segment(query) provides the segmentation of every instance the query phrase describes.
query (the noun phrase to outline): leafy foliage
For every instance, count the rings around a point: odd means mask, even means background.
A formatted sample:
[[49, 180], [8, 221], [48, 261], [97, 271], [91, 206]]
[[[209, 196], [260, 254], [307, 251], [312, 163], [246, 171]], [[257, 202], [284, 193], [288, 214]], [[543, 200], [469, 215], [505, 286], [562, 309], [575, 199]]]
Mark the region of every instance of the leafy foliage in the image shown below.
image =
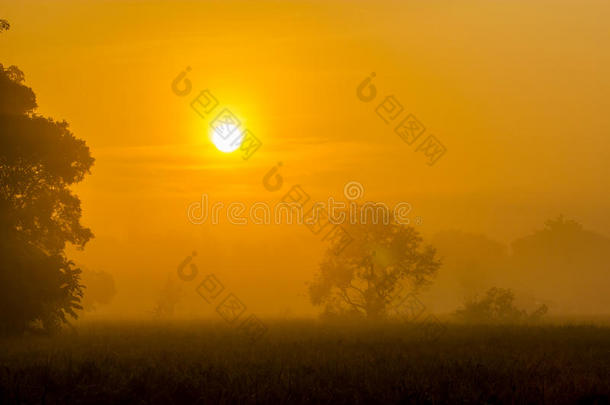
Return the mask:
[[362, 316], [372, 319], [382, 319], [387, 317], [400, 292], [407, 290], [416, 291], [428, 285], [440, 266], [440, 262], [435, 256], [435, 249], [430, 246], [422, 246], [422, 238], [414, 228], [390, 221], [386, 224], [364, 223], [344, 226], [353, 240], [339, 256], [337, 253], [337, 246], [331, 246], [327, 251], [320, 266], [320, 270], [315, 280], [309, 287], [309, 294], [312, 304], [324, 307], [324, 316]]
[[0, 19], [0, 32], [5, 31], [9, 29], [10, 29], [10, 25], [8, 21], [3, 19]]
[[67, 242], [82, 248], [93, 235], [91, 231], [80, 224], [81, 211], [79, 198], [70, 191], [69, 186], [82, 180], [94, 161], [85, 142], [73, 136], [66, 122], [58, 122], [35, 114], [36, 100], [33, 91], [23, 84], [24, 74], [14, 66], [5, 69], [0, 63], [0, 242], [0, 333], [20, 332], [33, 323], [40, 323], [46, 332], [51, 332], [67, 321], [66, 316], [76, 317], [75, 309], [81, 309], [79, 302], [83, 294], [79, 279], [80, 270], [65, 257], [64, 250]]

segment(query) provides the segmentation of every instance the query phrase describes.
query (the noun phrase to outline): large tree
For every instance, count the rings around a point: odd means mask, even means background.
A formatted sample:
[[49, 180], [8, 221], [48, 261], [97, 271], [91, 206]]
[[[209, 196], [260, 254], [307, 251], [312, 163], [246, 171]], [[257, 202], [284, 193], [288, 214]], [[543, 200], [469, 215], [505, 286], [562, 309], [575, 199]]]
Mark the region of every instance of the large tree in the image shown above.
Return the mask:
[[37, 106], [34, 92], [23, 84], [24, 75], [15, 65], [5, 69], [0, 63], [0, 333], [19, 332], [37, 324], [46, 331], [55, 331], [68, 316], [76, 317], [75, 309], [80, 309], [79, 301], [83, 294], [79, 279], [80, 270], [65, 257], [64, 248], [68, 242], [82, 249], [93, 234], [80, 223], [81, 212], [80, 199], [69, 190], [71, 185], [82, 180], [94, 161], [86, 144], [71, 133], [66, 122], [59, 122], [34, 113]]
[[323, 306], [326, 315], [352, 315], [365, 317], [369, 319], [382, 319], [387, 317], [398, 302], [405, 297], [405, 292], [417, 293], [421, 288], [429, 284], [440, 266], [440, 261], [436, 258], [435, 249], [430, 246], [424, 246], [422, 238], [414, 228], [391, 221], [385, 224], [365, 222], [357, 224], [343, 225], [353, 241], [338, 255], [335, 246], [330, 246], [326, 252], [315, 280], [309, 287], [310, 301], [317, 306]]

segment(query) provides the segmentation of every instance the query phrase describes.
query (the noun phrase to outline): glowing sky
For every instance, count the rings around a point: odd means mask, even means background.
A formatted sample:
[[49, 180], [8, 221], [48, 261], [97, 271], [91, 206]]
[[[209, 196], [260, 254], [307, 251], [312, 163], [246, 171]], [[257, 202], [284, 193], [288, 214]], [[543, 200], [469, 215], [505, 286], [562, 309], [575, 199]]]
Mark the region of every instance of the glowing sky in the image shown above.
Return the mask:
[[[537, 228], [548, 218], [563, 213], [600, 232], [610, 234], [609, 204], [610, 134], [610, 4], [603, 1], [348, 1], [14, 1], [0, 0], [0, 17], [11, 21], [11, 30], [0, 36], [0, 63], [20, 66], [38, 98], [39, 113], [68, 121], [75, 135], [86, 140], [96, 160], [92, 175], [76, 188], [82, 200], [83, 220], [97, 235], [84, 252], [73, 253], [79, 262], [111, 271], [136, 295], [153, 290], [193, 248], [198, 251], [199, 267], [217, 270], [255, 308], [272, 313], [307, 308], [303, 287], [315, 270], [323, 244], [305, 230], [287, 226], [196, 226], [187, 222], [184, 209], [204, 193], [223, 201], [276, 201], [287, 189], [271, 193], [262, 186], [262, 177], [279, 162], [286, 186], [300, 183], [314, 198], [341, 197], [344, 184], [353, 179], [365, 185], [365, 199], [389, 202], [408, 201], [423, 220], [420, 230], [428, 234], [453, 227], [485, 233], [506, 241]], [[196, 93], [206, 88], [264, 143], [250, 160], [219, 152], [209, 141], [209, 119], [201, 118], [189, 105]], [[403, 142], [376, 113], [377, 104], [391, 94], [447, 147], [447, 152], [432, 168], [422, 154]], [[183, 98], [171, 92], [171, 81], [188, 66], [194, 93]], [[356, 97], [356, 86], [374, 71], [377, 100], [366, 104]]]

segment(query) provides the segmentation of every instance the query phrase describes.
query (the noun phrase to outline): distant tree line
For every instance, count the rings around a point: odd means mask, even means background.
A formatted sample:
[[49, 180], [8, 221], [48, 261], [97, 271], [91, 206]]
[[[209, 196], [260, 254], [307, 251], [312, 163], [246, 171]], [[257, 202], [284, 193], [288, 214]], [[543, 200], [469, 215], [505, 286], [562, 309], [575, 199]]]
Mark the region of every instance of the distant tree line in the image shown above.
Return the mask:
[[[419, 296], [425, 295], [426, 304], [434, 304], [436, 299], [446, 301], [448, 295], [461, 298], [451, 309], [459, 320], [471, 322], [513, 322], [536, 321], [546, 315], [551, 306], [559, 312], [588, 313], [610, 302], [604, 288], [610, 261], [610, 239], [591, 231], [586, 230], [576, 221], [560, 216], [545, 222], [544, 228], [514, 241], [509, 254], [505, 246], [484, 236], [457, 231], [444, 231], [431, 238], [432, 245], [424, 244], [423, 239], [413, 227], [393, 222], [389, 224], [357, 224], [347, 229], [354, 240], [339, 256], [331, 245], [324, 256], [315, 279], [309, 285], [309, 296], [312, 303], [322, 308], [322, 317], [357, 317], [365, 319], [383, 319], [396, 315], [397, 301], [404, 300], [405, 292]], [[518, 306], [517, 294], [521, 302]]]

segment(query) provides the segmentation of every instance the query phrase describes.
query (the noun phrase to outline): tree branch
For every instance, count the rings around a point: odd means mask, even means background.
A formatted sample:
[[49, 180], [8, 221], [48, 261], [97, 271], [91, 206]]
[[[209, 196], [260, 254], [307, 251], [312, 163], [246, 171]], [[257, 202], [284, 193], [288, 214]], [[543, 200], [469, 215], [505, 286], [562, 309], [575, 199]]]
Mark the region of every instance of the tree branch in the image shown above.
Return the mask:
[[356, 308], [360, 308], [366, 312], [366, 307], [363, 305], [353, 302], [350, 298], [346, 292], [344, 288], [339, 288], [339, 290], [344, 300], [349, 304]]

